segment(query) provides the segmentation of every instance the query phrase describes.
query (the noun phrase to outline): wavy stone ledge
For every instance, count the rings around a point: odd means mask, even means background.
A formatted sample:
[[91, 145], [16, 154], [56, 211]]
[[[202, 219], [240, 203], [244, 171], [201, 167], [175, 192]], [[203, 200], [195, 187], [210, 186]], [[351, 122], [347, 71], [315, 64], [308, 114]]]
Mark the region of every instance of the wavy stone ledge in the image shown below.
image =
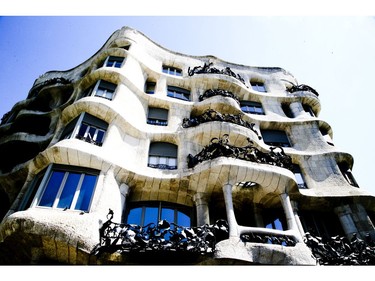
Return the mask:
[[267, 265], [317, 265], [316, 259], [314, 259], [310, 250], [304, 243], [298, 243], [293, 247], [289, 247], [277, 245], [266, 245], [255, 243], [246, 243], [241, 241], [240, 238], [232, 237], [216, 244], [214, 259], [231, 259], [244, 261], [252, 263]]

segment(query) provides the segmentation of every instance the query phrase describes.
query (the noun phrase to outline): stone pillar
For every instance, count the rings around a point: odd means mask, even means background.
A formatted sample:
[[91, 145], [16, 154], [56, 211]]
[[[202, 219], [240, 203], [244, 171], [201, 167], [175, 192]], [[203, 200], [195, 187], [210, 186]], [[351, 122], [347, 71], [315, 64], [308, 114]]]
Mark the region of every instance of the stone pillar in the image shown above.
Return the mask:
[[[127, 184], [123, 183], [120, 186], [121, 202], [122, 209], [122, 213], [124, 214], [126, 210], [126, 199], [129, 193], [129, 186]], [[122, 218], [122, 222], [124, 219], [125, 218]]]
[[335, 212], [338, 216], [341, 224], [343, 228], [345, 234], [348, 239], [351, 239], [353, 233], [358, 233], [358, 231], [353, 220], [351, 208], [347, 205], [343, 205], [343, 206], [336, 207], [334, 210]]
[[291, 201], [291, 205], [293, 210], [294, 217], [299, 231], [302, 236], [306, 235], [305, 234], [304, 230], [299, 217], [298, 212], [298, 206], [297, 202], [293, 201]]
[[204, 193], [197, 193], [193, 196], [193, 200], [195, 203], [197, 215], [197, 225], [200, 226], [207, 224], [210, 224], [209, 212], [208, 201], [207, 195]]
[[299, 231], [294, 215], [289, 196], [287, 193], [279, 194], [281, 201], [283, 207], [287, 222], [288, 228], [288, 230], [292, 230], [295, 232], [295, 236], [299, 241], [300, 242], [302, 241], [302, 237]]
[[229, 228], [229, 237], [238, 237], [238, 229], [236, 219], [235, 217], [233, 204], [232, 197], [232, 185], [230, 184], [225, 184], [223, 187], [223, 192], [225, 201], [227, 217]]

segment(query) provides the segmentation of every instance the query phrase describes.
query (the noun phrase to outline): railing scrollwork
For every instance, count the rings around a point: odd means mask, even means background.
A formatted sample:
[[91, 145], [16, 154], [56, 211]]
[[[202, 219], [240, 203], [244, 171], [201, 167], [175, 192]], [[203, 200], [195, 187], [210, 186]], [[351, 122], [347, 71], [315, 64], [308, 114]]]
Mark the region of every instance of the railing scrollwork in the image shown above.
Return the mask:
[[199, 101], [202, 101], [211, 97], [220, 95], [221, 96], [225, 97], [229, 97], [233, 99], [239, 104], [240, 104], [240, 102], [237, 96], [236, 96], [231, 92], [226, 90], [220, 89], [211, 89], [207, 90], [202, 94], [199, 97]]
[[292, 171], [293, 167], [291, 157], [286, 154], [285, 153], [282, 147], [270, 147], [271, 152], [263, 152], [254, 146], [252, 141], [248, 138], [248, 145], [242, 147], [238, 147], [228, 144], [229, 139], [229, 135], [225, 134], [222, 138], [212, 138], [209, 145], [205, 146], [199, 153], [194, 156], [189, 154], [187, 158], [189, 168], [194, 168], [197, 164], [207, 160], [211, 160], [222, 156], [226, 157], [230, 157], [243, 160], [259, 163], [272, 165], [277, 166], [288, 169]]

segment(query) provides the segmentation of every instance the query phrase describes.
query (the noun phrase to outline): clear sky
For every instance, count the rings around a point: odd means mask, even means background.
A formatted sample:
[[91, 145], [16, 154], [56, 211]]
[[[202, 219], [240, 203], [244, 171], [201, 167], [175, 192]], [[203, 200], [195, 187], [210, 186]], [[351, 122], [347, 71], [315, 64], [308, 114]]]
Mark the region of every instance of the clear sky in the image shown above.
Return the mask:
[[226, 61], [251, 66], [281, 67], [293, 74], [300, 84], [307, 84], [319, 92], [322, 109], [319, 117], [329, 123], [333, 130], [333, 140], [337, 148], [352, 155], [354, 159], [353, 173], [361, 188], [369, 191], [375, 195], [375, 186], [372, 179], [374, 170], [373, 161], [375, 154], [372, 144], [372, 131], [375, 113], [373, 104], [375, 92], [373, 87], [375, 59], [375, 19], [370, 17], [317, 16], [303, 17], [251, 16], [241, 17], [156, 16], [64, 17], [23, 17], [8, 16], [0, 18], [0, 117], [12, 108], [16, 102], [25, 99], [36, 78], [46, 72], [53, 70], [67, 70], [73, 68], [89, 58], [99, 50], [114, 31], [124, 26], [129, 26], [138, 30], [155, 42], [173, 51], [191, 55], [213, 55]]

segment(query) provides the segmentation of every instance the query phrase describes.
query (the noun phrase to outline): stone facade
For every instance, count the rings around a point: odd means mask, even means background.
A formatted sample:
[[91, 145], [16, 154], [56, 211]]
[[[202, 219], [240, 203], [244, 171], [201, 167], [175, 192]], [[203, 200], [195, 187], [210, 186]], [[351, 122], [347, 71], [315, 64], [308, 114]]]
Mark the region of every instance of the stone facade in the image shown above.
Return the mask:
[[[0, 263], [7, 264], [115, 264], [147, 263], [140, 250], [136, 253], [142, 258], [134, 262], [130, 253], [119, 250], [98, 256], [92, 253], [101, 240], [109, 209], [113, 215], [109, 221], [124, 224], [139, 220], [141, 226], [151, 219], [147, 212], [155, 211], [158, 220], [169, 218], [188, 227], [210, 225], [223, 218], [228, 224], [228, 237], [218, 242], [210, 255], [195, 257], [178, 254], [164, 263], [191, 264], [264, 264], [315, 265], [316, 261], [304, 242], [305, 232], [325, 237], [344, 234], [348, 239], [355, 233], [363, 238], [368, 234], [374, 239], [375, 198], [358, 187], [350, 170], [353, 164], [352, 156], [339, 150], [332, 144], [332, 127], [318, 117], [321, 108], [317, 92], [309, 86], [299, 85], [291, 74], [280, 68], [253, 67], [226, 62], [212, 56], [197, 57], [173, 52], [158, 45], [136, 30], [125, 27], [114, 33], [95, 55], [72, 70], [47, 72], [36, 80], [26, 100], [20, 101], [3, 117], [0, 129], [0, 179], [1, 221], [0, 228]], [[292, 245], [281, 242], [278, 246], [270, 242], [276, 236], [294, 241]], [[164, 251], [151, 257], [148, 263], [163, 263]], [[263, 236], [263, 241], [251, 241], [250, 237]], [[214, 94], [202, 99], [208, 89]]]

